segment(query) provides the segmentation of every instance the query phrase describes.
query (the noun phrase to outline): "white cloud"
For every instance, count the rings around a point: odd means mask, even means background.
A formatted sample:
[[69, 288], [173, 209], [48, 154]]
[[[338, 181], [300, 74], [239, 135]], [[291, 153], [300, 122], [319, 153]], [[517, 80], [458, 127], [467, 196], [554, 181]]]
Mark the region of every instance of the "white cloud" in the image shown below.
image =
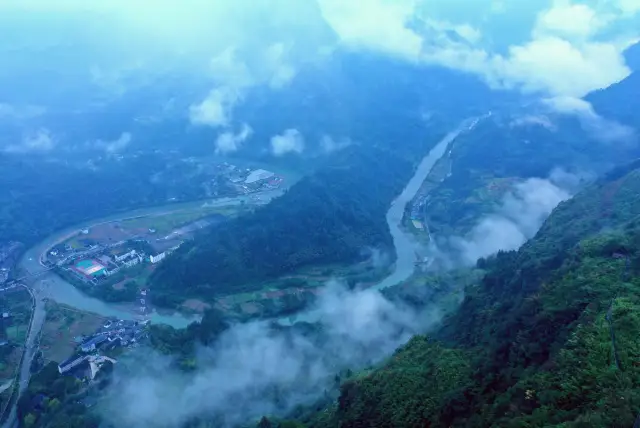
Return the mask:
[[235, 134], [230, 131], [225, 132], [219, 135], [216, 141], [216, 153], [225, 154], [237, 151], [245, 140], [251, 136], [252, 130], [250, 126], [244, 123], [239, 133]]
[[122, 151], [127, 147], [128, 147], [132, 140], [132, 135], [128, 132], [123, 132], [117, 139], [113, 140], [98, 140], [92, 145], [95, 147], [103, 150], [109, 154], [118, 153]]
[[414, 17], [416, 1], [410, 0], [379, 0], [357, 1], [329, 0], [318, 0], [324, 19], [332, 28], [338, 36], [342, 44], [349, 49], [362, 49], [386, 54], [410, 61], [419, 61], [423, 40], [421, 36], [408, 27], [408, 22]]
[[210, 91], [206, 98], [197, 104], [190, 106], [189, 111], [190, 122], [195, 125], [205, 125], [213, 127], [221, 127], [228, 126], [232, 118], [232, 111], [241, 99], [242, 95], [239, 91], [228, 87], [220, 87]]
[[634, 129], [611, 120], [609, 120], [601, 116], [593, 109], [592, 105], [583, 99], [571, 97], [556, 97], [543, 100], [543, 103], [554, 111], [562, 114], [575, 116], [579, 119], [582, 126], [589, 134], [597, 140], [604, 142], [627, 142], [632, 140], [636, 137], [636, 133]]
[[495, 62], [497, 66], [496, 72], [501, 79], [508, 84], [519, 86], [530, 93], [540, 91], [558, 95], [580, 97], [596, 89], [604, 88], [629, 76], [630, 70], [626, 67], [622, 50], [613, 44], [594, 42], [576, 45], [562, 38], [550, 36], [534, 40], [524, 45], [510, 47], [508, 58], [497, 58]]
[[335, 139], [328, 135], [324, 135], [320, 141], [320, 146], [323, 151], [328, 154], [337, 151], [341, 150], [353, 144], [351, 140], [347, 138], [343, 138]]
[[204, 125], [214, 127], [226, 127], [230, 125], [233, 118], [233, 111], [236, 106], [241, 103], [245, 95], [251, 88], [261, 85], [267, 85], [274, 89], [280, 89], [292, 81], [296, 74], [295, 68], [287, 62], [288, 51], [284, 43], [275, 43], [266, 47], [259, 55], [255, 64], [251, 66], [239, 57], [238, 50], [233, 47], [226, 48], [220, 53], [212, 58], [210, 62], [210, 76], [215, 86], [209, 93], [206, 98], [199, 103], [191, 105], [189, 109], [190, 122], [195, 125]]
[[[565, 0], [555, 0], [548, 9], [540, 11], [530, 34], [530, 39], [510, 46], [504, 55], [480, 46], [482, 32], [468, 23], [458, 23], [432, 19], [428, 5], [423, 9], [418, 9], [419, 2], [408, 0], [396, 1], [376, 0], [343, 2], [338, 0], [320, 0], [323, 16], [339, 37], [342, 44], [351, 49], [368, 50], [419, 63], [431, 63], [478, 74], [494, 87], [518, 88], [526, 92], [539, 92], [555, 95], [580, 96], [624, 79], [631, 72], [626, 66], [622, 52], [629, 43], [617, 38], [606, 40], [593, 38], [602, 30], [606, 29], [621, 16]], [[417, 23], [423, 27], [419, 32], [415, 28]]]
[[0, 103], [0, 119], [21, 120], [34, 118], [42, 115], [47, 111], [44, 107], [32, 105], [13, 105], [4, 103]]
[[634, 15], [640, 11], [640, 0], [617, 0], [617, 7], [626, 15], [630, 15], [630, 16]]
[[580, 38], [585, 39], [590, 37], [609, 24], [609, 15], [598, 13], [590, 7], [584, 4], [573, 4], [568, 1], [555, 1], [552, 7], [539, 13], [534, 31], [534, 34], [538, 34], [544, 36], [553, 35], [568, 38]]
[[284, 43], [275, 43], [268, 47], [265, 53], [265, 60], [264, 62], [270, 75], [269, 82], [269, 86], [275, 89], [281, 88], [291, 82], [296, 75], [297, 71], [291, 64], [287, 63], [286, 58], [288, 50]]
[[550, 131], [555, 131], [557, 128], [553, 123], [547, 116], [539, 115], [524, 115], [526, 116], [515, 117], [510, 123], [510, 127], [536, 126], [540, 126]]
[[304, 149], [304, 139], [301, 133], [295, 129], [287, 129], [282, 134], [271, 137], [271, 145], [272, 153], [276, 156], [281, 156], [288, 153], [302, 153]]
[[39, 129], [36, 133], [28, 135], [24, 138], [20, 144], [12, 145], [7, 146], [4, 151], [8, 153], [14, 153], [18, 154], [27, 153], [41, 153], [48, 152], [55, 148], [56, 144], [56, 140], [52, 136], [49, 130], [45, 129]]
[[553, 178], [548, 180], [536, 178], [532, 178], [515, 186], [512, 192], [506, 195], [500, 207], [492, 214], [482, 219], [465, 238], [457, 237], [451, 239], [452, 245], [460, 251], [460, 256], [465, 264], [473, 264], [480, 258], [494, 254], [501, 250], [513, 250], [519, 248], [528, 239], [533, 237], [548, 216], [557, 205], [570, 197], [570, 193], [552, 180], [558, 177], [562, 177], [563, 183], [567, 182], [568, 173], [554, 173]]

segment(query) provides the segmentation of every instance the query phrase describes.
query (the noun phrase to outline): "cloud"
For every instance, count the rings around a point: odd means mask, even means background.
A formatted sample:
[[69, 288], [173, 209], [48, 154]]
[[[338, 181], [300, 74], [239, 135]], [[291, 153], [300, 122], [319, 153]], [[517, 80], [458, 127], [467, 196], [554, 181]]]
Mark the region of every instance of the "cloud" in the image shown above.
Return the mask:
[[255, 87], [265, 85], [275, 89], [280, 89], [291, 82], [296, 75], [296, 70], [287, 60], [288, 50], [284, 43], [273, 43], [260, 52], [256, 62], [252, 65], [242, 60], [239, 56], [237, 47], [228, 47], [211, 59], [209, 76], [215, 86], [209, 93], [205, 99], [198, 103], [190, 106], [189, 115], [191, 123], [195, 125], [204, 125], [212, 127], [228, 127], [232, 121], [234, 108], [241, 103], [248, 91]]
[[[157, 82], [185, 82], [170, 85], [194, 125], [221, 128], [238, 125], [234, 113], [252, 90], [263, 87], [277, 90], [291, 83], [308, 66], [321, 63], [328, 57], [345, 51], [384, 55], [416, 65], [437, 65], [476, 74], [494, 88], [514, 88], [528, 93], [539, 92], [547, 96], [582, 96], [589, 91], [607, 86], [627, 76], [629, 72], [620, 53], [640, 36], [637, 0], [595, 1], [588, 2], [564, 1], [529, 2], [480, 0], [472, 2], [439, 0], [292, 0], [220, 1], [192, 0], [87, 2], [80, 0], [7, 0], [0, 3], [0, 24], [13, 28], [12, 38], [29, 59], [34, 81], [44, 80], [36, 70], [58, 73], [60, 81], [70, 88], [93, 89], [99, 85], [99, 100], [112, 100], [108, 93], [125, 94], [132, 88], [153, 88]], [[20, 87], [25, 74], [20, 55], [4, 55], [3, 60], [3, 80], [10, 87]], [[62, 98], [56, 88], [45, 88], [25, 95], [23, 90], [16, 96], [42, 98], [45, 102], [29, 101], [49, 108]], [[79, 95], [74, 106], [68, 107], [74, 100], [64, 99], [65, 109], [86, 108], [87, 98]], [[75, 52], [72, 66], [61, 59], [70, 49]], [[21, 17], [20, 25], [9, 26], [14, 17]], [[12, 49], [8, 42], [0, 41], [0, 49]], [[327, 75], [341, 70], [332, 68]], [[30, 16], [46, 17], [31, 20]]]
[[301, 133], [296, 129], [287, 129], [282, 134], [271, 137], [271, 151], [276, 156], [281, 156], [288, 153], [296, 153], [301, 154], [304, 150], [304, 139]]
[[343, 138], [335, 139], [328, 135], [324, 135], [320, 141], [320, 146], [323, 152], [329, 154], [343, 149], [353, 144], [351, 140], [347, 138]]
[[22, 154], [29, 153], [43, 153], [51, 151], [55, 148], [57, 143], [48, 129], [41, 129], [36, 132], [25, 137], [20, 144], [6, 146], [4, 151], [8, 153]]
[[4, 103], [0, 103], [0, 120], [4, 119], [17, 120], [21, 120], [30, 119], [41, 116], [47, 111], [44, 107], [32, 105], [13, 105]]
[[633, 141], [636, 136], [636, 131], [632, 128], [602, 117], [593, 109], [592, 105], [583, 99], [571, 97], [556, 97], [543, 100], [543, 103], [554, 111], [566, 115], [574, 116], [578, 118], [584, 130], [588, 132], [596, 140], [608, 143]]
[[120, 375], [116, 366], [116, 381], [104, 403], [104, 418], [115, 426], [167, 427], [180, 426], [193, 417], [202, 416], [212, 418], [218, 416], [217, 425], [225, 427], [245, 423], [264, 414], [283, 414], [300, 404], [310, 404], [321, 396], [322, 392], [335, 386], [335, 375], [347, 368], [355, 369], [379, 362], [416, 333], [425, 332], [441, 319], [441, 313], [436, 308], [427, 308], [418, 312], [399, 303], [390, 302], [375, 290], [360, 290], [350, 291], [340, 284], [333, 282], [325, 287], [312, 311], [318, 315], [319, 324], [315, 334], [308, 334], [306, 328], [272, 328], [268, 322], [254, 322], [235, 325], [223, 334], [212, 348], [202, 349], [198, 359], [199, 370], [192, 373], [176, 372], [165, 358], [155, 357], [147, 349], [131, 373]]
[[123, 132], [117, 139], [113, 140], [98, 140], [93, 143], [92, 146], [103, 150], [108, 154], [112, 154], [121, 152], [129, 146], [132, 140], [132, 135], [128, 132]]
[[540, 92], [568, 96], [581, 97], [594, 90], [606, 87], [623, 79], [629, 75], [630, 71], [626, 65], [622, 54], [623, 49], [611, 43], [590, 42], [577, 45], [556, 36], [545, 36], [525, 44], [511, 47], [507, 58], [495, 57], [493, 61], [496, 70], [490, 72], [507, 86], [519, 87], [526, 92]]
[[640, 12], [640, 2], [637, 0], [617, 0], [616, 5], [622, 13], [623, 12], [626, 16], [632, 16]]
[[225, 154], [231, 153], [237, 151], [245, 140], [250, 137], [253, 131], [249, 125], [243, 124], [242, 128], [239, 133], [235, 134], [230, 131], [225, 132], [219, 135], [216, 141], [216, 153]]
[[383, 0], [372, 0], [364, 2], [343, 2], [336, 0], [320, 0], [321, 8], [324, 18], [337, 34], [342, 45], [354, 50], [369, 50], [413, 62], [439, 65], [477, 74], [494, 87], [519, 89], [527, 93], [538, 92], [555, 95], [580, 96], [624, 79], [631, 72], [626, 66], [622, 53], [637, 36], [633, 37], [622, 37], [618, 35], [595, 39], [596, 35], [612, 28], [623, 18], [620, 14], [562, 0], [554, 1], [549, 8], [538, 11], [529, 39], [510, 44], [504, 53], [490, 51], [490, 45], [481, 43], [483, 39], [481, 30], [473, 25], [433, 18], [428, 4], [409, 0], [394, 2]]
[[547, 116], [541, 115], [525, 115], [518, 117], [514, 118], [510, 123], [510, 127], [536, 126], [540, 126], [548, 130], [553, 132], [557, 130], [557, 128], [551, 120]]
[[205, 125], [213, 127], [224, 127], [230, 124], [232, 117], [232, 111], [242, 98], [242, 94], [237, 90], [229, 87], [222, 87], [211, 90], [205, 99], [197, 104], [190, 106], [189, 111], [190, 122], [195, 125]]
[[581, 39], [587, 39], [608, 25], [610, 21], [610, 15], [600, 14], [590, 7], [584, 4], [573, 4], [568, 1], [555, 1], [552, 7], [539, 13], [535, 28], [534, 33], [542, 36], [553, 35], [570, 39], [578, 38]]
[[535, 234], [552, 211], [558, 204], [571, 196], [569, 189], [573, 189], [580, 178], [572, 178], [567, 172], [555, 171], [549, 179], [531, 178], [515, 186], [513, 190], [504, 197], [500, 206], [491, 214], [480, 220], [467, 236], [451, 238], [452, 247], [459, 252], [459, 258], [466, 264], [473, 264], [480, 258], [494, 254], [501, 250], [514, 250], [518, 248]]
[[297, 74], [297, 70], [291, 64], [287, 62], [286, 58], [288, 50], [284, 43], [275, 43], [268, 47], [265, 53], [265, 63], [270, 75], [271, 75], [268, 79], [270, 88], [279, 89], [285, 86], [291, 82]]
[[319, 0], [320, 9], [324, 20], [328, 23], [338, 36], [341, 44], [348, 49], [365, 50], [387, 54], [398, 58], [415, 62], [419, 61], [423, 42], [422, 37], [407, 26], [415, 13], [415, 0], [375, 0], [361, 1]]

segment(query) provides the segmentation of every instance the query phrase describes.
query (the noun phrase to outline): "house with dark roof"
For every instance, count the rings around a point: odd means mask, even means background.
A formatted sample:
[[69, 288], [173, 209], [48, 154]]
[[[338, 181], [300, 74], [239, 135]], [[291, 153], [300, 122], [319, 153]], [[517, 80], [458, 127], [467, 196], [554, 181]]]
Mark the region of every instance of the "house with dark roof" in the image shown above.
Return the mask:
[[103, 343], [108, 340], [107, 334], [99, 334], [92, 337], [88, 340], [82, 343], [80, 347], [83, 352], [89, 352], [94, 350], [98, 347]]
[[79, 354], [75, 354], [70, 357], [58, 365], [58, 369], [60, 374], [65, 373], [76, 367], [85, 361], [88, 357], [87, 355]]

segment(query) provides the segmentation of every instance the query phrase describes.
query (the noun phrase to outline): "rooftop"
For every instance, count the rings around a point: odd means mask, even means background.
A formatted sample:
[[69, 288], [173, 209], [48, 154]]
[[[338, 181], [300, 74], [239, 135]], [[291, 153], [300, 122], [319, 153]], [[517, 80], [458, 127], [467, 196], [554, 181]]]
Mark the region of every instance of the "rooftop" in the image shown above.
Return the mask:
[[268, 179], [276, 175], [272, 172], [262, 169], [257, 169], [259, 170], [252, 171], [248, 176], [245, 181], [246, 184], [249, 184]]

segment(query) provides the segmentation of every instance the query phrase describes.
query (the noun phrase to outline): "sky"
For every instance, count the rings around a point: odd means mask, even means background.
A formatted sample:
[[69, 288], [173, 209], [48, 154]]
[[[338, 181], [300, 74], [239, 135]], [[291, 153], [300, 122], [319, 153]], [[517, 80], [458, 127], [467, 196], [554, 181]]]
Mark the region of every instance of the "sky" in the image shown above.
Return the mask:
[[[630, 73], [621, 52], [640, 38], [640, 0], [316, 0], [116, 0], [87, 2], [83, 0], [3, 0], [0, 4], [0, 53], [3, 59], [0, 95], [0, 122], [65, 108], [83, 109], [95, 104], [112, 102], [127, 93], [171, 75], [171, 85], [186, 98], [181, 111], [193, 126], [213, 128], [219, 133], [217, 151], [230, 152], [251, 134], [250, 127], [234, 114], [253, 90], [279, 91], [291, 84], [306, 68], [320, 64], [338, 52], [366, 53], [391, 58], [402, 63], [420, 66], [436, 65], [477, 75], [492, 88], [507, 88], [548, 98], [563, 97], [578, 98], [623, 79]], [[30, 129], [26, 148], [48, 150], [55, 144], [33, 144], [33, 135], [47, 135], [47, 129]], [[98, 140], [115, 139], [127, 129], [121, 129], [113, 136], [95, 136]], [[20, 152], [20, 143], [12, 148]]]

